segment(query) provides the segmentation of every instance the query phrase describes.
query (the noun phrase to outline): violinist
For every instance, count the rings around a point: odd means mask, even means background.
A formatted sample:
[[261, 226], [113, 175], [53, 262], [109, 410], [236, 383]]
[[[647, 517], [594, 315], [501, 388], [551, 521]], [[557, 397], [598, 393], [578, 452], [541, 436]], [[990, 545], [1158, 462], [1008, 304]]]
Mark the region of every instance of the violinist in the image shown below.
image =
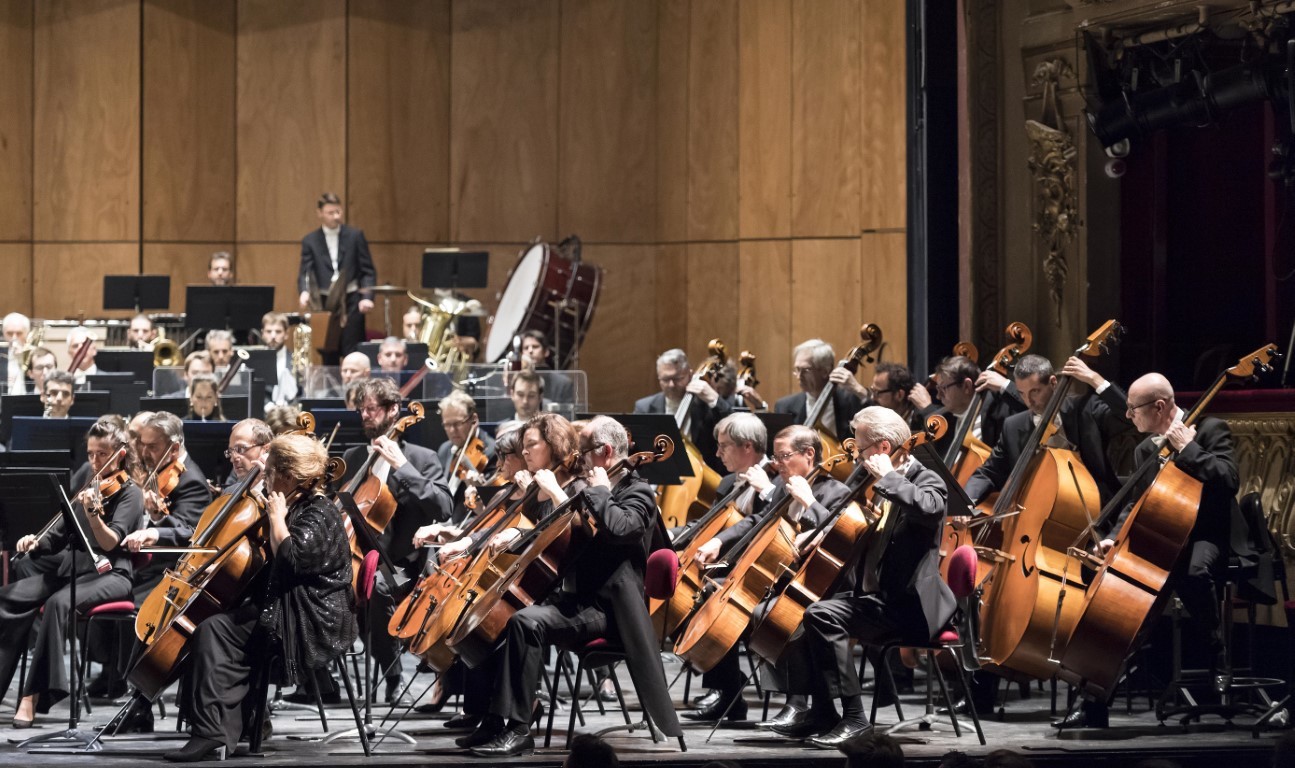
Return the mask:
[[[389, 379], [372, 378], [361, 381], [357, 396], [363, 429], [372, 445], [353, 447], [343, 455], [349, 474], [342, 479], [344, 485], [356, 469], [364, 465], [368, 450], [377, 451], [387, 466], [385, 483], [396, 502], [396, 512], [378, 540], [394, 565], [411, 578], [416, 578], [423, 568], [425, 557], [424, 551], [411, 545], [413, 535], [421, 526], [450, 520], [453, 502], [448, 493], [443, 466], [432, 449], [387, 437], [387, 433], [399, 417], [401, 398], [396, 384]], [[386, 634], [385, 629], [395, 607], [391, 583], [380, 573], [370, 602], [367, 619], [376, 622], [371, 653], [380, 670], [391, 670], [386, 679], [386, 702], [394, 701], [401, 687], [400, 667], [394, 664], [399, 654], [399, 642]]]
[[850, 434], [849, 422], [852, 415], [862, 408], [867, 398], [867, 392], [850, 370], [836, 365], [835, 354], [832, 347], [821, 339], [810, 339], [797, 346], [793, 354], [793, 370], [800, 392], [779, 399], [774, 406], [774, 412], [792, 414], [797, 423], [803, 423], [823, 394], [829, 381], [835, 385], [831, 390], [831, 399], [823, 409], [818, 426], [837, 439], [842, 439]]
[[[859, 459], [875, 481], [870, 516], [876, 517], [845, 583], [834, 597], [812, 604], [805, 613], [802, 633], [791, 641], [777, 667], [785, 669], [791, 693], [813, 696], [810, 708], [779, 713], [781, 721], [771, 729], [791, 738], [806, 738], [817, 748], [834, 749], [873, 730], [865, 714], [858, 675], [851, 648], [851, 639], [875, 647], [896, 638], [925, 643], [948, 624], [956, 608], [954, 597], [940, 575], [938, 550], [945, 512], [947, 490], [942, 479], [910, 456], [895, 464], [890, 455], [908, 440], [911, 433], [905, 420], [889, 408], [874, 406], [860, 411], [852, 421]], [[834, 700], [840, 700], [843, 709], [838, 715]]]
[[[1181, 558], [1165, 586], [1178, 594], [1191, 618], [1185, 626], [1200, 646], [1208, 652], [1212, 669], [1220, 675], [1214, 681], [1223, 690], [1231, 682], [1226, 679], [1227, 661], [1215, 582], [1229, 559], [1231, 522], [1240, 515], [1236, 499], [1240, 478], [1233, 452], [1233, 439], [1226, 421], [1206, 416], [1190, 427], [1184, 423], [1184, 410], [1175, 403], [1175, 393], [1169, 381], [1160, 373], [1148, 373], [1129, 386], [1126, 413], [1140, 433], [1147, 436], [1134, 450], [1134, 466], [1140, 467], [1168, 444], [1176, 467], [1203, 484], [1197, 518], [1188, 538], [1187, 555]], [[1152, 471], [1140, 478], [1115, 520], [1098, 523], [1104, 535], [1097, 548], [1102, 556], [1112, 548], [1131, 510], [1157, 477]], [[1086, 700], [1078, 711], [1053, 724], [1057, 727], [1104, 727], [1109, 724], [1106, 702]]]
[[99, 574], [87, 555], [69, 547], [69, 537], [80, 534], [68, 530], [60, 517], [41, 535], [26, 535], [17, 542], [15, 550], [37, 560], [57, 561], [57, 568], [39, 568], [39, 572], [0, 588], [0, 679], [7, 690], [18, 662], [28, 645], [27, 638], [43, 605], [45, 613], [37, 633], [25, 686], [12, 725], [16, 728], [30, 728], [36, 713], [46, 714], [52, 705], [69, 695], [70, 681], [63, 657], [71, 595], [69, 584], [75, 572], [78, 610], [86, 610], [101, 603], [129, 599], [131, 592], [132, 555], [120, 544], [127, 533], [137, 527], [144, 511], [141, 490], [129, 480], [136, 459], [130, 449], [125, 422], [119, 416], [106, 416], [95, 422], [86, 436], [89, 467], [78, 473], [86, 482], [72, 503], [74, 512], [92, 547], [108, 559], [112, 569]]
[[[481, 429], [476, 404], [473, 398], [464, 392], [456, 390], [440, 400], [439, 405], [442, 426], [448, 439], [440, 445], [437, 451], [438, 459], [449, 472], [459, 477], [458, 489], [482, 485], [491, 473], [495, 458], [495, 444], [493, 439]], [[463, 493], [455, 491], [455, 522], [462, 521], [467, 514], [463, 504]], [[472, 458], [465, 457], [460, 460], [459, 455], [469, 445], [473, 446], [471, 452]]]
[[693, 398], [689, 412], [682, 426], [685, 436], [697, 447], [706, 463], [718, 472], [723, 468], [717, 457], [714, 430], [715, 425], [731, 412], [731, 407], [705, 379], [695, 377], [686, 355], [682, 349], [671, 349], [661, 354], [656, 361], [656, 371], [660, 392], [635, 401], [633, 412], [645, 414], [675, 414], [685, 396], [691, 394]]
[[277, 657], [286, 682], [297, 682], [300, 675], [324, 669], [349, 649], [357, 634], [349, 547], [340, 512], [323, 493], [327, 454], [322, 444], [305, 435], [281, 435], [269, 444], [266, 459], [268, 538], [272, 559], [246, 594], [252, 597], [238, 607], [200, 623], [193, 636], [184, 687], [190, 697], [185, 708], [192, 736], [183, 749], [163, 755], [170, 762], [198, 762], [213, 754], [221, 759], [237, 745], [259, 698], [250, 688], [254, 670]]
[[608, 477], [609, 469], [629, 455], [629, 437], [624, 427], [605, 415], [591, 419], [580, 433], [580, 444], [588, 472], [584, 500], [598, 533], [570, 567], [561, 589], [548, 604], [526, 607], [512, 617], [503, 632], [504, 642], [499, 654], [494, 698], [490, 707], [490, 721], [497, 730], [491, 738], [471, 749], [474, 755], [496, 758], [510, 757], [534, 751], [534, 739], [530, 732], [534, 699], [548, 646], [576, 647], [594, 638], [615, 637], [627, 648], [627, 665], [651, 721], [667, 735], [677, 737], [682, 733], [672, 705], [644, 598], [643, 578], [649, 550], [668, 546], [651, 487], [637, 477]]
[[[1060, 372], [1088, 386], [1077, 395], [1068, 399], [1060, 408], [1057, 433], [1050, 439], [1050, 447], [1075, 447], [1084, 465], [1096, 482], [1103, 505], [1119, 487], [1119, 482], [1106, 450], [1114, 438], [1132, 426], [1125, 412], [1127, 407], [1125, 393], [1119, 386], [1108, 381], [1077, 357], [1071, 356]], [[1020, 358], [1014, 371], [1014, 382], [1029, 410], [1006, 418], [1001, 435], [989, 457], [976, 471], [966, 485], [967, 496], [975, 503], [983, 501], [991, 492], [1001, 490], [1029, 440], [1058, 383], [1051, 362], [1039, 355], [1030, 354]]]

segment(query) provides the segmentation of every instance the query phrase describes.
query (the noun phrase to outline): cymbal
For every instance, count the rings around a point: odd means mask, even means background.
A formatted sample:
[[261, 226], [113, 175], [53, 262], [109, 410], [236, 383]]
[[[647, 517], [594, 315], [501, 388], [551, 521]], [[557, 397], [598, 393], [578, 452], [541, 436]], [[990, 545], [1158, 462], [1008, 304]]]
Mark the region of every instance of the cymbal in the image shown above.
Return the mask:
[[407, 293], [407, 288], [388, 284], [384, 285], [374, 286], [367, 289], [375, 295], [395, 295]]

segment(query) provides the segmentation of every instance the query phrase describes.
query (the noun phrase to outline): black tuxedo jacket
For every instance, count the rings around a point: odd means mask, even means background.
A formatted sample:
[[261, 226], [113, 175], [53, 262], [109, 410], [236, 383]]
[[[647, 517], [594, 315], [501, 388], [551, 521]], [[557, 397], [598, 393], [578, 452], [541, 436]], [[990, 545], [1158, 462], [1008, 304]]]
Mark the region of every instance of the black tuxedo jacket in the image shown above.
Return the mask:
[[[853, 393], [837, 385], [832, 392], [834, 412], [834, 423], [837, 441], [843, 440], [853, 434], [849, 424], [858, 411], [867, 404]], [[778, 399], [774, 406], [774, 412], [792, 414], [795, 424], [804, 424], [808, 417], [807, 394], [803, 391]]]
[[[811, 486], [816, 503], [804, 511], [801, 521], [801, 530], [818, 525], [830, 515], [831, 511], [852, 493], [845, 484], [823, 473]], [[760, 524], [771, 510], [778, 506], [787, 494], [784, 481], [778, 477], [775, 481], [775, 489], [767, 501], [756, 499], [752, 512], [736, 524], [723, 531], [717, 536], [723, 544], [722, 551], [727, 551], [749, 531]]]
[[[339, 280], [345, 284], [356, 280], [362, 297], [372, 298], [367, 289], [376, 285], [376, 270], [363, 231], [343, 224], [339, 230], [338, 259]], [[301, 260], [298, 279], [298, 293], [309, 290], [308, 276], [313, 276], [314, 285], [323, 296], [327, 296], [333, 273], [331, 260], [322, 228], [317, 228], [303, 238]]]
[[[442, 466], [435, 452], [428, 448], [403, 441], [401, 447], [408, 462], [399, 469], [388, 473], [387, 486], [398, 504], [395, 514], [378, 540], [393, 563], [411, 568], [420, 567], [421, 552], [414, 549], [412, 542], [413, 534], [421, 526], [451, 520], [452, 501], [449, 495]], [[343, 456], [347, 469], [342, 481], [343, 487], [367, 459], [367, 445], [353, 446]]]
[[[731, 413], [731, 407], [722, 397], [713, 408], [708, 406], [699, 397], [693, 397], [690, 409], [691, 422], [689, 438], [698, 449], [707, 465], [722, 475], [726, 471], [717, 456], [717, 443], [714, 433], [714, 427], [718, 422]], [[657, 393], [640, 399], [635, 402], [633, 412], [641, 414], [666, 414], [666, 401], [664, 393]]]
[[1002, 433], [1005, 420], [1009, 417], [1027, 409], [1014, 382], [1010, 382], [1001, 393], [988, 392], [981, 408], [981, 440], [987, 445], [992, 446], [996, 445]]

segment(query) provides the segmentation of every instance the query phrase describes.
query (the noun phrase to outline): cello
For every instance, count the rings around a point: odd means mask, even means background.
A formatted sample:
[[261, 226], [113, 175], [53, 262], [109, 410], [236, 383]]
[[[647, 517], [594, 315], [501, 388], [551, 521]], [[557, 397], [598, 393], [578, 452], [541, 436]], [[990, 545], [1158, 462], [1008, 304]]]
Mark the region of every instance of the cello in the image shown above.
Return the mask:
[[[1059, 600], [1073, 572], [1076, 586], [1084, 587], [1078, 576], [1080, 569], [1070, 551], [1074, 541], [1085, 534], [1097, 514], [1100, 497], [1097, 485], [1075, 451], [1047, 446], [1056, 429], [1053, 423], [1074, 382], [1069, 376], [1061, 375], [1051, 397], [993, 507], [993, 516], [978, 534], [978, 544], [990, 543], [989, 549], [978, 547], [978, 553], [990, 573], [983, 585], [979, 657], [983, 661], [1045, 680], [1056, 674], [1055, 650], [1065, 648], [1082, 602]], [[1074, 354], [1097, 358], [1117, 340], [1123, 329], [1116, 320], [1106, 321]]]
[[[387, 486], [386, 480], [391, 468], [376, 450], [370, 450], [367, 457], [341, 492], [351, 495], [365, 520], [377, 533], [382, 534], [394, 515], [398, 504]], [[425, 415], [422, 403], [413, 402], [408, 405], [410, 414], [395, 420], [385, 433], [385, 437], [396, 441], [409, 428], [421, 421]]]
[[[824, 386], [817, 400], [810, 406], [807, 400], [807, 415], [803, 424], [819, 431], [822, 442], [823, 456], [836, 456], [842, 453], [842, 439], [831, 434], [820, 422], [827, 405], [832, 402], [832, 396], [836, 385], [829, 380]], [[860, 364], [865, 361], [874, 363], [875, 355], [883, 345], [881, 328], [875, 324], [869, 323], [862, 326], [860, 330], [861, 344], [852, 348], [844, 359], [839, 362], [838, 366], [846, 369], [853, 375], [857, 375]], [[831, 474], [839, 480], [845, 481], [852, 472], [842, 463], [833, 464]]]
[[[789, 492], [731, 549], [737, 558], [723, 586], [709, 580], [698, 599], [703, 601], [689, 622], [681, 639], [676, 643], [675, 652], [695, 670], [705, 672], [713, 668], [736, 643], [750, 623], [752, 611], [796, 556], [795, 545], [796, 531], [785, 517], [794, 499]], [[846, 454], [835, 454], [821, 461], [805, 479], [811, 484], [823, 473], [830, 473], [846, 461]]]
[[[705, 462], [698, 448], [692, 443], [684, 429], [694, 398], [693, 394], [685, 393], [674, 413], [674, 419], [683, 434], [683, 443], [693, 475], [682, 477], [679, 485], [664, 485], [658, 489], [657, 503], [667, 528], [679, 527], [703, 514], [715, 502], [715, 493], [721, 479], [718, 473]], [[712, 356], [694, 373], [692, 381], [710, 380], [718, 369], [724, 366], [728, 359], [723, 341], [713, 338], [707, 345]]]
[[[864, 473], [863, 479], [848, 497], [814, 531], [769, 590], [768, 609], [758, 623], [753, 624], [747, 645], [754, 653], [774, 664], [782, 655], [796, 630], [801, 626], [805, 612], [811, 604], [831, 596], [843, 570], [855, 560], [855, 555], [870, 529], [871, 521], [859, 504], [859, 499], [871, 494], [875, 481], [860, 462], [856, 470]], [[947, 429], [947, 422], [937, 414], [928, 419], [925, 431], [914, 434], [900, 447], [892, 452], [892, 460], [898, 467], [914, 449], [930, 440], [939, 440]], [[847, 438], [843, 445], [851, 454], [855, 453], [854, 438]]]
[[[1185, 546], [1195, 524], [1204, 485], [1176, 466], [1171, 446], [1166, 442], [1159, 452], [1139, 467], [1103, 511], [1102, 518], [1119, 513], [1133, 489], [1154, 472], [1155, 478], [1134, 505], [1110, 549], [1097, 564], [1069, 642], [1060, 658], [1059, 677], [1097, 697], [1107, 698], [1121, 678], [1127, 659], [1140, 647], [1151, 619], [1159, 614], [1167, 597], [1166, 583]], [[1188, 427], [1197, 422], [1214, 396], [1230, 381], [1244, 380], [1271, 369], [1271, 362], [1279, 351], [1271, 343], [1246, 356], [1218, 376], [1182, 420]]]

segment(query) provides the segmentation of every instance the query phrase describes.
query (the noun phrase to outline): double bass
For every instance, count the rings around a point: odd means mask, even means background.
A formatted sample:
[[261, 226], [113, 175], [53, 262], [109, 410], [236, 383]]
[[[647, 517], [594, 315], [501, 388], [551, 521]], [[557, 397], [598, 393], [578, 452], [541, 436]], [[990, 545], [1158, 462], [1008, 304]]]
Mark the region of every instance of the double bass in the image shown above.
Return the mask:
[[[680, 484], [661, 486], [658, 490], [657, 503], [667, 528], [676, 528], [701, 515], [712, 506], [721, 477], [704, 460], [698, 449], [684, 432], [683, 443], [693, 475], [682, 477]], [[723, 341], [714, 338], [707, 344], [711, 357], [693, 374], [692, 381], [711, 380], [717, 371], [724, 366], [728, 359]], [[683, 433], [694, 398], [691, 393], [685, 393], [674, 413], [675, 422]]]
[[[835, 456], [842, 453], [842, 438], [833, 435], [820, 423], [827, 405], [832, 402], [832, 397], [836, 385], [829, 381], [824, 386], [817, 399], [812, 405], [807, 402], [807, 415], [803, 424], [817, 430], [820, 434], [824, 456]], [[865, 361], [874, 362], [883, 343], [881, 328], [875, 324], [869, 323], [862, 326], [860, 330], [861, 344], [852, 348], [838, 366], [846, 369], [853, 375], [857, 375], [860, 364]], [[831, 472], [832, 476], [843, 481], [849, 477], [851, 470], [843, 463], [834, 464]]]
[[[1109, 696], [1121, 677], [1127, 660], [1141, 645], [1151, 619], [1159, 614], [1167, 597], [1166, 583], [1194, 528], [1204, 485], [1176, 466], [1171, 446], [1166, 442], [1161, 450], [1140, 466], [1105, 508], [1102, 517], [1119, 514], [1132, 490], [1152, 472], [1156, 477], [1134, 505], [1110, 549], [1096, 565], [1080, 614], [1060, 662], [1059, 677], [1103, 699]], [[1230, 381], [1240, 381], [1268, 370], [1278, 351], [1271, 343], [1246, 356], [1219, 375], [1182, 420], [1186, 426], [1196, 423], [1214, 396]]]
[[[990, 575], [983, 584], [979, 655], [982, 661], [1042, 679], [1052, 678], [1056, 671], [1055, 651], [1065, 648], [1083, 602], [1060, 599], [1069, 585], [1082, 590], [1081, 563], [1070, 553], [1074, 543], [1087, 533], [1099, 510], [1100, 496], [1096, 483], [1076, 452], [1047, 445], [1056, 430], [1054, 422], [1074, 380], [1062, 374], [1048, 403], [992, 509], [993, 517], [978, 534], [978, 553]], [[1091, 334], [1075, 354], [1096, 358], [1116, 342], [1123, 328], [1112, 319]]]

